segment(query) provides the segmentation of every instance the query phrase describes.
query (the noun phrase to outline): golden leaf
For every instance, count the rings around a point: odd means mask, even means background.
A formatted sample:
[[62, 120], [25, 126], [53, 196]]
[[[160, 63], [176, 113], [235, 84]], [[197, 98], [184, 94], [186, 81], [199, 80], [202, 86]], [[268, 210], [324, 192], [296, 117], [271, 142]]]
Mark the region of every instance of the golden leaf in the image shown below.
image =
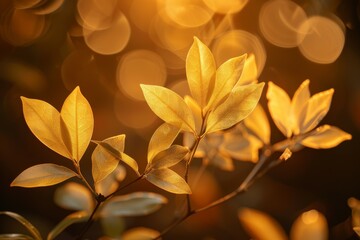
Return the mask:
[[263, 82], [258, 84], [252, 84], [244, 86], [240, 86], [236, 88], [232, 91], [227, 99], [217, 108], [209, 114], [207, 121], [207, 125], [206, 132], [208, 133], [229, 128], [238, 123], [249, 115], [253, 110], [256, 106], [260, 98], [264, 84]]
[[213, 55], [207, 46], [201, 42], [198, 38], [194, 37], [194, 41], [188, 52], [186, 60], [186, 74], [191, 94], [193, 98], [197, 101], [201, 108], [205, 107], [211, 95], [212, 90], [213, 86], [213, 82], [215, 77], [216, 69], [215, 61]]
[[61, 119], [63, 120], [62, 133], [64, 142], [68, 149], [71, 149], [73, 160], [79, 161], [85, 152], [91, 139], [93, 131], [94, 122], [92, 110], [90, 105], [86, 99], [82, 94], [79, 87], [76, 87], [72, 93], [65, 100], [61, 110]]
[[161, 233], [157, 231], [152, 229], [141, 227], [137, 227], [126, 231], [121, 237], [122, 240], [151, 240], [157, 238], [160, 234]]
[[294, 222], [291, 228], [290, 235], [291, 240], [328, 240], [328, 228], [326, 219], [323, 214], [315, 210], [310, 210], [300, 215]]
[[113, 171], [106, 177], [102, 180], [95, 183], [95, 189], [97, 193], [101, 193], [102, 195], [107, 196], [116, 191], [120, 184], [120, 182], [124, 180], [126, 176], [126, 172], [125, 167], [121, 166], [123, 165], [118, 165], [116, 169]]
[[237, 83], [236, 83], [235, 87], [242, 85], [245, 85], [253, 83], [257, 83], [258, 72], [254, 54], [250, 54], [246, 59], [241, 76]]
[[67, 158], [72, 159], [71, 153], [66, 147], [62, 139], [61, 131], [60, 126], [60, 113], [52, 106], [44, 101], [22, 97], [21, 98], [23, 106], [23, 112], [25, 120], [28, 126], [34, 135], [45, 145], [54, 151], [63, 156]]
[[262, 105], [258, 104], [252, 113], [246, 118], [244, 120], [245, 125], [251, 132], [253, 134], [260, 140], [265, 144], [269, 144], [270, 142], [270, 136], [271, 132], [269, 123], [266, 114], [264, 110], [261, 106]]
[[172, 91], [164, 87], [151, 85], [140, 84], [146, 101], [149, 106], [156, 115], [166, 122], [179, 128], [185, 131], [195, 132], [195, 125], [193, 117], [189, 108], [184, 101], [179, 95]]
[[286, 137], [290, 137], [292, 135], [291, 126], [291, 122], [289, 116], [291, 113], [291, 101], [287, 93], [282, 89], [273, 83], [269, 81], [268, 86], [267, 94], [266, 96], [268, 100], [268, 106], [270, 114], [274, 122], [277, 127]]
[[203, 118], [202, 113], [202, 111], [200, 107], [194, 99], [187, 95], [184, 98], [185, 103], [187, 104], [191, 111], [192, 112], [195, 123], [195, 127], [196, 133], [200, 134]]
[[40, 187], [54, 185], [64, 181], [72, 177], [77, 176], [77, 174], [68, 168], [58, 165], [50, 163], [43, 164], [39, 164], [26, 169], [15, 178], [11, 184], [11, 186], [16, 186], [29, 188], [36, 187]]
[[145, 176], [148, 181], [160, 188], [166, 191], [177, 194], [191, 194], [191, 190], [189, 186], [186, 182], [182, 177], [172, 170], [167, 168], [162, 168], [158, 169], [154, 169], [151, 171], [146, 175]]
[[302, 140], [301, 144], [307, 147], [313, 148], [316, 149], [324, 149], [336, 147], [338, 145], [342, 142], [348, 140], [352, 139], [352, 138], [351, 134], [347, 133], [336, 127], [328, 125], [324, 125], [319, 127], [318, 127], [314, 133], [308, 137], [303, 140]]
[[148, 162], [150, 162], [156, 154], [165, 149], [169, 148], [175, 139], [178, 135], [180, 129], [167, 123], [164, 123], [158, 127], [152, 136], [149, 143], [148, 150], [148, 157], [147, 155]]
[[178, 145], [173, 145], [171, 147], [159, 152], [159, 153], [155, 155], [153, 159], [150, 161], [148, 166], [147, 167], [148, 169], [152, 169], [167, 168], [172, 166], [178, 163], [182, 160], [183, 160], [185, 156], [189, 153], [189, 148]]
[[300, 133], [300, 124], [304, 119], [305, 118], [306, 110], [304, 111], [310, 98], [309, 84], [310, 82], [309, 80], [305, 80], [299, 87], [296, 91], [292, 99], [291, 104], [292, 111], [291, 115], [292, 117], [291, 119], [293, 127], [293, 131], [296, 135]]
[[244, 208], [239, 211], [238, 215], [241, 223], [244, 228], [249, 235], [254, 239], [265, 240], [284, 240], [288, 239], [283, 229], [277, 221], [268, 215], [260, 211], [248, 208]]
[[214, 89], [206, 109], [214, 109], [228, 96], [235, 85], [239, 80], [243, 70], [244, 65], [246, 58], [246, 54], [239, 57], [233, 58], [228, 60], [219, 67], [216, 73], [216, 77]]

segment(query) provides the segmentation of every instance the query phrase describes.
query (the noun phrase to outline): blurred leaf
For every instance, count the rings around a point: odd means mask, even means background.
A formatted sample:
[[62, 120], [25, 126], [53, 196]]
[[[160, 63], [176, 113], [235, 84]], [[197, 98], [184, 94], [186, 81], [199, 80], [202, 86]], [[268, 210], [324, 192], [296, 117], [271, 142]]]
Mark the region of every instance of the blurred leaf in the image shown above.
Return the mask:
[[244, 120], [245, 125], [251, 132], [253, 134], [260, 140], [265, 144], [269, 144], [270, 142], [270, 136], [271, 132], [269, 123], [266, 115], [264, 109], [260, 106], [262, 105], [258, 104], [252, 113], [246, 118]]
[[106, 236], [108, 238], [99, 238], [102, 239], [121, 239], [120, 237], [123, 232], [125, 229], [126, 225], [125, 221], [122, 217], [116, 216], [108, 216], [104, 217], [101, 217], [100, 220], [102, 231]]
[[108, 151], [105, 145], [105, 147], [97, 141], [98, 144], [94, 150], [92, 154], [92, 175], [95, 183], [96, 183], [102, 180], [112, 172], [115, 170], [118, 165], [119, 161], [118, 154], [124, 151], [125, 141], [125, 136], [124, 134], [108, 138], [102, 141], [102, 143], [105, 143], [110, 146]]
[[283, 240], [288, 239], [285, 232], [278, 222], [268, 215], [260, 211], [248, 208], [244, 208], [239, 211], [238, 215], [241, 223], [244, 228], [249, 235], [254, 239], [261, 240]]
[[328, 228], [326, 218], [319, 212], [315, 210], [310, 210], [300, 215], [294, 222], [291, 228], [290, 234], [290, 238], [293, 240], [328, 240]]
[[104, 216], [138, 216], [147, 215], [154, 212], [160, 208], [163, 204], [167, 203], [167, 199], [159, 194], [146, 192], [136, 192], [125, 195], [117, 196], [112, 198], [106, 202], [102, 209], [101, 214]]
[[71, 154], [63, 142], [61, 133], [60, 124], [60, 115], [58, 111], [52, 106], [44, 101], [22, 97], [21, 98], [23, 106], [23, 112], [25, 120], [28, 126], [34, 135], [45, 145], [54, 151], [63, 156], [67, 158], [72, 159]]
[[31, 234], [34, 238], [36, 240], [42, 240], [41, 234], [39, 233], [38, 229], [34, 226], [26, 219], [22, 216], [16, 213], [8, 211], [0, 211], [0, 215], [5, 215], [10, 217], [14, 219], [23, 225]]
[[304, 111], [304, 107], [306, 108], [308, 102], [310, 98], [309, 84], [310, 82], [309, 80], [305, 80], [299, 87], [296, 91], [292, 99], [291, 105], [293, 117], [292, 122], [293, 120], [293, 130], [295, 134], [299, 134], [300, 132], [300, 123], [305, 117], [306, 111]]
[[300, 127], [300, 132], [303, 133], [307, 132], [315, 128], [324, 117], [327, 113], [330, 107], [332, 98], [334, 91], [334, 89], [330, 89], [316, 94], [311, 97], [308, 102], [303, 111], [306, 111], [305, 119], [299, 123]]
[[151, 161], [155, 155], [159, 153], [161, 151], [166, 149], [170, 147], [178, 135], [180, 129], [167, 123], [164, 123], [158, 127], [152, 136], [149, 143], [148, 150], [148, 157], [147, 155], [148, 162], [152, 162]]
[[141, 227], [136, 227], [138, 228], [133, 228], [129, 230], [128, 230], [123, 234], [121, 239], [124, 240], [150, 240], [154, 239], [161, 234], [157, 231], [152, 229]]
[[186, 182], [182, 177], [172, 170], [167, 168], [163, 168], [159, 169], [155, 169], [151, 171], [146, 175], [145, 176], [148, 181], [160, 188], [166, 191], [177, 194], [191, 194], [191, 190], [189, 186]]
[[189, 108], [184, 101], [179, 95], [172, 91], [164, 87], [151, 85], [147, 85], [141, 84], [142, 90], [147, 103], [154, 113], [160, 118], [166, 122], [185, 131], [195, 132], [195, 125], [193, 117]]
[[185, 156], [189, 153], [189, 148], [178, 145], [173, 145], [173, 146], [158, 153], [149, 164], [148, 168], [151, 169], [167, 168], [172, 166], [183, 160]]
[[44, 164], [39, 164], [26, 169], [15, 178], [11, 184], [11, 186], [28, 187], [26, 188], [48, 186], [57, 184], [77, 175], [77, 174], [68, 168], [58, 165], [50, 163], [46, 163]]
[[87, 221], [89, 217], [89, 213], [85, 211], [80, 211], [71, 214], [66, 217], [54, 227], [48, 235], [47, 238], [47, 240], [51, 240], [55, 238], [60, 234], [69, 226], [75, 223], [78, 223]]
[[291, 128], [291, 124], [289, 116], [290, 113], [291, 115], [291, 101], [287, 93], [282, 89], [273, 83], [269, 81], [268, 86], [267, 94], [266, 96], [268, 100], [268, 105], [269, 111], [274, 122], [277, 127], [286, 137], [290, 137], [292, 133]]
[[242, 56], [229, 59], [219, 67], [216, 73], [216, 77], [214, 89], [210, 99], [208, 105], [207, 105], [209, 109], [216, 109], [219, 103], [220, 103], [228, 96], [235, 85], [238, 81], [242, 73], [244, 65], [246, 58], [246, 54], [242, 55]]
[[[138, 170], [138, 165], [136, 161], [132, 158], [123, 152], [118, 151], [118, 149], [121, 150], [121, 147], [115, 145], [113, 146], [109, 144], [114, 144], [117, 140], [113, 139], [109, 141], [109, 143], [105, 141], [100, 142], [98, 141], [93, 141], [101, 147], [103, 152], [101, 153], [105, 155], [104, 152], [106, 152], [109, 154], [106, 154], [105, 158], [111, 158], [111, 162], [109, 159], [103, 159], [100, 161], [108, 163], [110, 162], [111, 168], [108, 168], [108, 169], [104, 175], [105, 172], [102, 172], [102, 178], [98, 178], [97, 180], [99, 181], [101, 180], [109, 174], [112, 172], [107, 171], [113, 167], [113, 171], [115, 169], [117, 165], [115, 167], [115, 160], [120, 161], [122, 161], [134, 170], [137, 175], [141, 175], [140, 174]], [[97, 167], [101, 168], [101, 165]], [[99, 171], [102, 171], [100, 168]], [[100, 159], [96, 160], [99, 161]]]
[[102, 180], [96, 183], [95, 184], [95, 188], [97, 193], [101, 193], [102, 195], [107, 196], [114, 192], [119, 186], [121, 181], [125, 178], [126, 174], [126, 170], [125, 169], [122, 165], [118, 165], [117, 168], [106, 177]]
[[236, 159], [236, 160], [256, 162], [258, 161], [258, 152], [259, 150], [263, 145], [257, 138], [251, 135], [243, 136], [245, 135], [228, 132], [224, 134], [225, 139], [222, 147], [223, 151], [225, 151], [232, 158]]
[[240, 86], [236, 88], [232, 91], [227, 99], [217, 108], [209, 114], [207, 121], [207, 128], [206, 132], [208, 133], [229, 128], [238, 123], [249, 115], [257, 105], [261, 95], [264, 83], [258, 84], [252, 84], [244, 86]]
[[0, 234], [0, 240], [8, 240], [12, 239], [21, 240], [34, 240], [34, 238], [30, 236], [22, 234], [14, 233], [9, 233], [7, 234]]
[[65, 100], [60, 113], [62, 121], [62, 134], [64, 141], [65, 145], [71, 150], [73, 159], [79, 162], [87, 148], [92, 136], [94, 124], [93, 113], [90, 104], [82, 94], [79, 87], [76, 87], [72, 93]]
[[316, 149], [325, 149], [335, 147], [341, 143], [341, 142], [352, 139], [352, 138], [351, 134], [347, 133], [336, 127], [328, 125], [324, 125], [319, 127], [318, 127], [314, 133], [308, 137], [303, 140], [302, 140], [301, 144], [308, 147]]
[[357, 199], [353, 197], [352, 197], [348, 199], [348, 206], [351, 208], [352, 212], [352, 226], [355, 233], [360, 237], [360, 201]]
[[198, 38], [194, 37], [194, 41], [188, 52], [186, 60], [186, 74], [190, 90], [192, 96], [197, 102], [201, 108], [205, 107], [211, 95], [214, 80], [216, 71], [216, 67], [214, 58], [211, 52], [207, 46], [201, 42]]
[[70, 182], [56, 189], [54, 196], [54, 200], [57, 205], [65, 209], [76, 210], [83, 210], [90, 211], [93, 209], [94, 205], [94, 201], [90, 191], [84, 186], [80, 184], [72, 182]]

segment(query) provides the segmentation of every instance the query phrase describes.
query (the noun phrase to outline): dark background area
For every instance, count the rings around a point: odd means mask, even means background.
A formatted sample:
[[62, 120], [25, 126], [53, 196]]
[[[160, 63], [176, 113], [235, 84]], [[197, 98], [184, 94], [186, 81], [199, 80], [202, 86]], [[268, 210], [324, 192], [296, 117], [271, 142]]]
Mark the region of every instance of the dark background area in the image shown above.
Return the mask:
[[[353, 0], [343, 1], [319, 1], [323, 6], [319, 13], [333, 12], [342, 20], [346, 27], [345, 46], [339, 58], [332, 64], [319, 64], [311, 62], [302, 56], [297, 48], [287, 49], [274, 46], [262, 38], [267, 54], [266, 64], [258, 81], [263, 82], [272, 81], [286, 90], [291, 96], [304, 79], [311, 79], [310, 90], [312, 94], [332, 88], [335, 92], [330, 110], [322, 122], [336, 126], [352, 134], [353, 140], [344, 142], [336, 148], [324, 150], [304, 149], [294, 154], [289, 160], [272, 171], [259, 181], [246, 193], [215, 209], [199, 214], [169, 233], [167, 239], [248, 239], [241, 228], [236, 212], [240, 207], [252, 207], [268, 213], [280, 222], [288, 232], [295, 217], [307, 210], [316, 209], [326, 216], [330, 231], [343, 223], [351, 216], [351, 210], [347, 204], [348, 197], [360, 198], [360, 139], [360, 1]], [[53, 196], [56, 186], [30, 189], [18, 188], [10, 188], [10, 183], [20, 172], [33, 165], [48, 162], [63, 164], [71, 168], [71, 163], [44, 146], [29, 130], [23, 117], [20, 96], [24, 96], [43, 100], [60, 109], [63, 101], [71, 90], [65, 87], [61, 78], [61, 64], [71, 51], [68, 41], [67, 31], [74, 20], [75, 12], [75, 1], [65, 1], [61, 8], [48, 17], [50, 22], [47, 32], [40, 38], [28, 46], [13, 46], [0, 38], [0, 211], [11, 211], [19, 213], [29, 219], [45, 233], [70, 212], [60, 208], [53, 203]], [[115, 70], [120, 57], [131, 50], [139, 48], [151, 49], [155, 48], [149, 36], [132, 26], [132, 35], [126, 48], [118, 54], [105, 56], [96, 53], [87, 48], [81, 37], [71, 39], [73, 46], [82, 49], [92, 55], [95, 60], [89, 65], [82, 65], [75, 80], [92, 106], [95, 119], [94, 139], [102, 139], [122, 133], [126, 133], [126, 152], [137, 160], [142, 171], [145, 165], [147, 144], [153, 131], [161, 122], [160, 120], [146, 129], [139, 131], [125, 126], [117, 120], [113, 110], [114, 89], [116, 89]], [[127, 226], [144, 226], [163, 229], [168, 223], [178, 197], [157, 189], [143, 181], [126, 190], [130, 192], [136, 190], [156, 191], [168, 197], [169, 203], [158, 212], [149, 216], [127, 219]], [[235, 189], [253, 165], [249, 163], [236, 161], [235, 171], [230, 173], [211, 168], [207, 171], [214, 175], [222, 195]], [[32, 87], [32, 82], [14, 82], [8, 74], [7, 67], [9, 62], [19, 62], [38, 69], [46, 80], [40, 87]], [[235, 27], [249, 31], [261, 37], [258, 27], [258, 14], [263, 1], [250, 1], [245, 8], [234, 16]], [[10, 219], [0, 216], [0, 233], [24, 231]], [[90, 162], [91, 150], [95, 147], [91, 145], [86, 153], [82, 162], [85, 171], [91, 172]], [[272, 122], [272, 143], [284, 139]], [[186, 76], [183, 71], [175, 75], [167, 75], [167, 82]], [[301, 6], [312, 6], [318, 1], [295, 1]], [[99, 226], [95, 224], [89, 235], [97, 236]], [[134, 111], [135, 105], [124, 104], [124, 108]], [[70, 234], [78, 230], [80, 226], [74, 226], [69, 229]], [[266, 108], [265, 91], [260, 102]], [[127, 181], [134, 177], [129, 171]], [[128, 5], [123, 4], [125, 16]], [[345, 235], [337, 239], [346, 239]], [[64, 239], [70, 236], [64, 235]]]

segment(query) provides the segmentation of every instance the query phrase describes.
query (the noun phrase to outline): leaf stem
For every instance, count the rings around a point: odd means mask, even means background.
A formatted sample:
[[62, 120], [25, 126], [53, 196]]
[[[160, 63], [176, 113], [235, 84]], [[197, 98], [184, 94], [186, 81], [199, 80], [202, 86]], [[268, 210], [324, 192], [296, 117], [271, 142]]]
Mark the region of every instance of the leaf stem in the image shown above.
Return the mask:
[[76, 161], [74, 161], [74, 165], [78, 174], [78, 176], [83, 182], [92, 193], [94, 195], [95, 199], [98, 195], [95, 191], [93, 187], [91, 187], [91, 186], [83, 175], [81, 171], [79, 163]]
[[[92, 212], [88, 220], [85, 224], [81, 232], [76, 238], [76, 240], [81, 240], [89, 229], [93, 223], [94, 222], [94, 218], [95, 214], [103, 201], [104, 201], [103, 198], [97, 198], [97, 203]], [[101, 196], [103, 195], [98, 195]]]

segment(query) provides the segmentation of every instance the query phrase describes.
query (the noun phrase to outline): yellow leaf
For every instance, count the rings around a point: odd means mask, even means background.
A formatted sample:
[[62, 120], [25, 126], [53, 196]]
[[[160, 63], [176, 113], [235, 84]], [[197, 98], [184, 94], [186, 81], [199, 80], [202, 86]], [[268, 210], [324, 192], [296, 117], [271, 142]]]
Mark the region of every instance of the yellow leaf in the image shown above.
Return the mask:
[[151, 171], [146, 175], [145, 176], [148, 181], [160, 188], [166, 191], [177, 194], [191, 194], [191, 190], [189, 186], [186, 182], [182, 177], [172, 170], [167, 168], [162, 168], [158, 169], [154, 169]]
[[122, 165], [118, 165], [117, 168], [106, 177], [102, 180], [96, 183], [95, 184], [95, 189], [97, 193], [101, 193], [102, 195], [107, 196], [116, 191], [119, 186], [121, 181], [123, 181], [126, 176], [126, 172], [125, 168]]
[[311, 130], [316, 127], [323, 118], [324, 118], [328, 111], [330, 107], [332, 98], [334, 91], [334, 89], [329, 89], [329, 90], [318, 93], [314, 95], [310, 98], [304, 111], [306, 111], [305, 119], [299, 123], [300, 127], [300, 132], [303, 133], [307, 132]]
[[194, 99], [187, 95], [184, 98], [185, 103], [187, 104], [191, 111], [192, 112], [195, 123], [195, 127], [196, 133], [200, 134], [203, 118], [202, 115], [202, 111], [200, 107]]
[[291, 102], [289, 97], [287, 93], [282, 89], [273, 83], [269, 81], [268, 86], [267, 94], [266, 96], [268, 100], [268, 105], [269, 111], [274, 122], [277, 127], [286, 137], [290, 137], [292, 135], [291, 122], [289, 116], [291, 113]]
[[214, 80], [216, 71], [216, 67], [214, 58], [211, 52], [207, 46], [201, 42], [198, 38], [194, 37], [194, 41], [187, 55], [186, 62], [186, 74], [191, 94], [193, 98], [197, 101], [201, 108], [205, 107], [211, 95]]
[[79, 87], [76, 87], [72, 93], [67, 97], [62, 107], [61, 112], [61, 117], [63, 121], [63, 127], [62, 131], [65, 144], [71, 150], [73, 159], [79, 161], [85, 152], [91, 139], [93, 131], [94, 122], [92, 110], [90, 105], [86, 99], [81, 93]]
[[300, 215], [294, 222], [291, 228], [290, 234], [290, 238], [293, 240], [328, 240], [328, 228], [326, 218], [319, 212], [315, 210], [310, 210]]
[[40, 187], [54, 185], [64, 181], [72, 177], [77, 176], [77, 174], [68, 168], [58, 165], [50, 163], [44, 163], [46, 164], [41, 164], [33, 166], [25, 170], [16, 177], [11, 184], [11, 186], [16, 186], [29, 188], [36, 187]]
[[151, 85], [140, 84], [145, 98], [149, 106], [156, 115], [166, 122], [179, 128], [182, 130], [186, 131], [195, 132], [195, 125], [193, 117], [189, 108], [184, 101], [179, 95], [172, 91], [164, 87]]
[[152, 229], [141, 227], [136, 227], [138, 228], [133, 228], [129, 230], [128, 230], [122, 235], [121, 239], [124, 240], [150, 240], [154, 239], [161, 234], [157, 231]]
[[182, 160], [183, 160], [185, 156], [189, 153], [189, 148], [178, 145], [173, 145], [171, 147], [159, 152], [158, 155], [157, 153], [147, 167], [150, 171], [150, 169], [167, 168], [172, 166], [178, 163]]
[[[120, 153], [124, 151], [125, 141], [125, 135], [118, 135], [101, 141], [109, 145], [110, 150], [103, 146], [105, 144], [98, 144], [94, 150], [92, 154], [92, 174], [95, 183], [96, 183], [102, 180], [112, 172], [115, 170], [118, 165], [120, 157]], [[117, 152], [113, 153], [111, 151], [112, 149]]]
[[169, 148], [175, 139], [178, 135], [180, 129], [167, 123], [164, 123], [158, 127], [152, 136], [149, 143], [148, 150], [148, 157], [147, 155], [148, 162], [152, 162], [151, 161], [156, 154], [165, 149]]
[[244, 208], [239, 211], [238, 215], [241, 223], [244, 228], [249, 235], [254, 239], [263, 240], [284, 240], [288, 239], [283, 229], [278, 222], [268, 215], [260, 211], [248, 208]]
[[206, 109], [215, 109], [230, 93], [233, 88], [240, 78], [243, 70], [244, 65], [246, 58], [246, 54], [239, 57], [233, 58], [228, 60], [219, 67], [216, 73], [216, 77], [214, 89]]
[[207, 121], [207, 125], [206, 132], [208, 133], [229, 128], [238, 123], [249, 115], [253, 110], [256, 106], [260, 98], [264, 84], [263, 82], [258, 84], [252, 84], [244, 86], [240, 86], [236, 88], [232, 91], [227, 99], [217, 108], [209, 114]]
[[72, 159], [70, 151], [66, 147], [62, 139], [61, 131], [60, 126], [60, 113], [52, 106], [44, 101], [22, 97], [21, 98], [23, 106], [23, 112], [25, 120], [28, 126], [34, 135], [45, 145], [54, 151], [63, 156], [67, 158]]
[[313, 148], [316, 149], [324, 149], [331, 148], [335, 147], [344, 141], [349, 140], [353, 137], [349, 134], [336, 127], [328, 125], [324, 125], [319, 127], [318, 127], [314, 133], [308, 137], [303, 140], [302, 140], [301, 144], [307, 147]]
[[265, 144], [269, 144], [270, 142], [270, 136], [271, 132], [269, 123], [266, 114], [264, 110], [259, 103], [254, 110], [248, 117], [244, 119], [244, 122], [247, 128], [250, 129], [251, 133], [253, 134], [260, 140]]
[[293, 131], [296, 135], [300, 133], [300, 125], [299, 123], [305, 118], [306, 110], [304, 111], [310, 98], [309, 84], [310, 82], [309, 80], [305, 80], [299, 87], [296, 91], [292, 99], [291, 105], [292, 111], [292, 119], [291, 119], [293, 126]]
[[242, 73], [240, 78], [236, 84], [235, 87], [242, 85], [245, 85], [257, 82], [258, 72], [254, 54], [250, 54], [247, 58], [244, 65]]
[[263, 144], [255, 137], [251, 135], [246, 136], [246, 137], [240, 134], [234, 134], [230, 132], [224, 135], [225, 139], [224, 138], [224, 143], [222, 147], [222, 149], [234, 159], [244, 161], [258, 162], [258, 152], [260, 148], [261, 148]]

